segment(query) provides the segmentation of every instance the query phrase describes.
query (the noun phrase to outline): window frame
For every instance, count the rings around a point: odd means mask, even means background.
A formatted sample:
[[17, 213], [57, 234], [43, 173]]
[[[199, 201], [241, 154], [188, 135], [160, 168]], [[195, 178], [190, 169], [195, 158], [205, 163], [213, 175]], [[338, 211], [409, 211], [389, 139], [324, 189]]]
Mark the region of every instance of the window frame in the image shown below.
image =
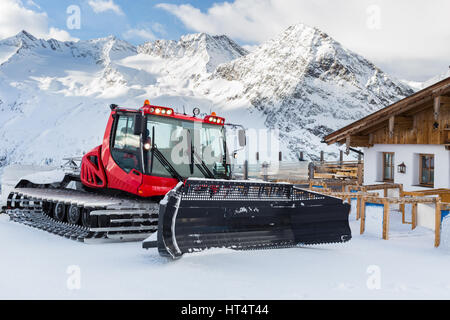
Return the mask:
[[[420, 186], [429, 187], [434, 187], [434, 179], [435, 165], [434, 167], [435, 161], [435, 155], [433, 154], [419, 154], [419, 182]], [[433, 167], [428, 168], [428, 173], [429, 171], [428, 177], [429, 182], [431, 179], [431, 170], [432, 168], [433, 176], [433, 183], [425, 182], [423, 180], [423, 161], [424, 157], [426, 157], [430, 159], [432, 158], [433, 160]]]
[[[169, 172], [160, 173], [156, 173], [151, 165], [151, 160], [148, 158], [152, 156], [150, 151], [143, 150], [143, 160], [144, 174], [153, 176], [158, 177], [168, 178], [172, 178]], [[231, 168], [226, 162], [227, 153], [226, 136], [226, 127], [221, 126], [220, 130], [222, 135], [224, 135], [220, 137], [223, 139], [222, 144], [222, 162], [225, 168], [225, 177], [231, 177]], [[152, 135], [149, 125], [149, 121], [153, 121], [159, 124], [161, 117], [155, 115], [147, 114], [145, 116], [145, 127], [144, 132], [148, 131], [148, 136], [145, 134], [143, 137], [144, 141]], [[192, 124], [192, 129], [189, 125], [183, 128], [187, 129], [192, 130], [191, 135], [191, 139], [190, 143], [193, 144], [194, 135], [195, 123], [191, 121], [178, 118], [173, 119], [174, 120], [179, 121], [183, 123]], [[215, 125], [201, 122], [202, 128], [205, 126], [211, 128], [215, 128]], [[193, 166], [194, 172], [197, 172], [199, 178], [205, 177], [196, 170], [198, 170], [196, 166]], [[188, 177], [198, 177], [195, 174], [189, 173]], [[207, 164], [208, 167], [212, 172], [214, 168]], [[153, 161], [160, 161], [155, 158], [153, 158]], [[202, 154], [200, 157], [203, 159]], [[198, 161], [195, 162], [199, 165]], [[167, 119], [170, 120], [171, 118]]]
[[[383, 182], [394, 182], [395, 176], [394, 177], [395, 172], [394, 167], [395, 169], [395, 160], [394, 162], [395, 153], [393, 152], [383, 152], [382, 155], [383, 169], [382, 174]], [[386, 155], [391, 155], [391, 169], [390, 171], [392, 179], [388, 179], [385, 174], [387, 166], [386, 165]]]
[[[143, 173], [142, 152], [142, 142], [140, 138], [140, 144], [138, 149], [136, 150], [125, 148], [122, 149], [114, 147], [117, 134], [117, 130], [120, 117], [133, 117], [137, 114], [134, 112], [119, 111], [113, 115], [114, 119], [111, 132], [110, 133], [110, 153], [111, 157], [118, 166], [120, 168], [126, 172], [126, 173], [130, 173], [133, 169], [142, 173]], [[135, 155], [139, 165], [135, 168], [128, 170], [119, 165], [119, 161], [114, 155], [113, 151], [115, 151], [133, 154]]]

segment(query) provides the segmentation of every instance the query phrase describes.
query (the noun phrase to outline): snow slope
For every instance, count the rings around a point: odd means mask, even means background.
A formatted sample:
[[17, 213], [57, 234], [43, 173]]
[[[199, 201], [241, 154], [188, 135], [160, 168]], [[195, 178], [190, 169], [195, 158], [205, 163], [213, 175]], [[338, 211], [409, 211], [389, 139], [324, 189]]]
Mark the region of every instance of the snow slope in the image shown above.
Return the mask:
[[[187, 255], [176, 261], [170, 261], [159, 256], [156, 250], [143, 250], [140, 243], [124, 243], [87, 245], [62, 238], [9, 221], [5, 215], [0, 215], [0, 250], [2, 257], [0, 268], [0, 299], [226, 299], [450, 299], [449, 248], [433, 249], [433, 232], [419, 228], [410, 232], [410, 226], [401, 224], [401, 214], [391, 213], [391, 238], [388, 242], [381, 239], [381, 225], [382, 208], [370, 207], [366, 219], [366, 234], [359, 236], [359, 224], [351, 214], [352, 240], [345, 244], [322, 245], [303, 248], [242, 252], [218, 249]], [[80, 290], [70, 290], [66, 284], [70, 279], [71, 266], [80, 267]], [[379, 272], [380, 286], [378, 290], [367, 286], [375, 272]]]
[[436, 83], [449, 77], [450, 77], [450, 68], [449, 70], [424, 82], [422, 86], [422, 89], [432, 85]]
[[432, 85], [449, 77], [450, 77], [450, 69], [445, 72], [438, 75], [427, 80], [423, 82], [420, 82], [403, 80], [404, 83], [412, 88], [416, 91], [419, 91]]
[[281, 133], [281, 149], [287, 158], [294, 158], [301, 149], [312, 158], [318, 157], [319, 149], [326, 149], [332, 156], [337, 154], [337, 146], [324, 147], [320, 142], [324, 134], [399, 99], [412, 92], [409, 88], [384, 73], [367, 60], [347, 50], [321, 31], [299, 24], [288, 29], [278, 37], [269, 41], [250, 53], [225, 36], [211, 36], [203, 33], [183, 36], [179, 41], [159, 40], [146, 43], [137, 47], [114, 37], [75, 42], [37, 39], [25, 31], [0, 42], [0, 167], [14, 163], [37, 164], [59, 164], [63, 157], [76, 156], [88, 151], [100, 143], [111, 103], [134, 108], [141, 106], [146, 98], [154, 104], [171, 106], [180, 112], [185, 108], [187, 112], [199, 106], [204, 114], [214, 111], [226, 117], [228, 122], [240, 123], [249, 128], [262, 128], [279, 129]]

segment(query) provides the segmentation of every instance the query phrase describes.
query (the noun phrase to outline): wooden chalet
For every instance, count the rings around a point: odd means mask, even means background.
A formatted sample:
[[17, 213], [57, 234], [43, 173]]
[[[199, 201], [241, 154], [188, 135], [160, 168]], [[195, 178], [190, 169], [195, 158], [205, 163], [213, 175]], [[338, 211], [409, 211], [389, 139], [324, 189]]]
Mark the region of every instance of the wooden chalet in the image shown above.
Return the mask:
[[402, 183], [406, 189], [420, 190], [426, 188], [450, 188], [450, 77], [449, 77], [410, 96], [353, 123], [326, 136], [323, 141], [329, 144], [344, 144], [348, 147], [362, 147], [364, 152], [364, 184], [371, 184], [385, 182]]

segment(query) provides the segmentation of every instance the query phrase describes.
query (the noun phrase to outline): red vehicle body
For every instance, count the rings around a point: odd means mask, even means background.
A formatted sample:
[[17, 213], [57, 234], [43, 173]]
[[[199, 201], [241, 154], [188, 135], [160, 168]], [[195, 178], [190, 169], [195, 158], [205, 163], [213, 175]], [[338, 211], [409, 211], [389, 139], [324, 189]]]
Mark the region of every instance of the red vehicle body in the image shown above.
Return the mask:
[[[109, 189], [118, 190], [141, 197], [154, 197], [163, 196], [177, 185], [180, 180], [173, 177], [165, 177], [144, 173], [137, 164], [139, 161], [140, 156], [138, 152], [134, 154], [128, 153], [123, 153], [123, 158], [134, 163], [136, 167], [126, 171], [118, 162], [118, 158], [113, 156], [113, 142], [118, 120], [120, 114], [130, 116], [139, 114], [145, 117], [152, 116], [153, 121], [159, 119], [168, 118], [191, 122], [197, 122], [223, 127], [225, 119], [217, 116], [214, 113], [201, 119], [194, 116], [176, 113], [170, 108], [151, 105], [146, 101], [143, 107], [138, 110], [118, 108], [117, 106], [111, 105], [112, 110], [107, 124], [102, 144], [84, 155], [82, 159], [81, 172], [80, 178], [82, 183], [87, 187], [97, 189]], [[141, 136], [139, 148], [142, 153], [145, 137]]]

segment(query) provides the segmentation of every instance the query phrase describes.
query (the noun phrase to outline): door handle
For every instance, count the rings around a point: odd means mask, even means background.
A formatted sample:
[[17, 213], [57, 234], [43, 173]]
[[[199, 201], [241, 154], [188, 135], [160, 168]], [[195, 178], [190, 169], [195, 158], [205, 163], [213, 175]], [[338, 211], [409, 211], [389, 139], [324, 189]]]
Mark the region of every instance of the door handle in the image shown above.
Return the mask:
[[141, 173], [138, 171], [134, 169], [132, 169], [131, 172], [132, 173], [137, 176], [141, 176]]

